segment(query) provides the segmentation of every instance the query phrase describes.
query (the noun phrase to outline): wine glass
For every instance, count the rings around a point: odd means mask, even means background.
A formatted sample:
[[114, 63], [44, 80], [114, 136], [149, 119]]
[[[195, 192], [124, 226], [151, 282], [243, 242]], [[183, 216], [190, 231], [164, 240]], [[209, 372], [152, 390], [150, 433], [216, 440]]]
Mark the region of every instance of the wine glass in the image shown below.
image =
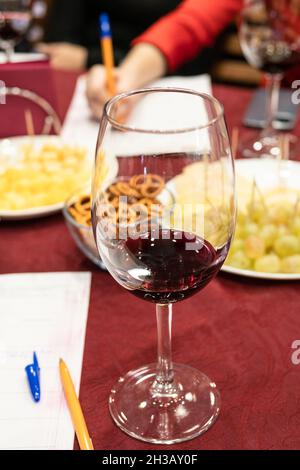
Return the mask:
[[32, 8], [32, 0], [0, 0], [0, 46], [5, 52], [7, 58], [7, 62], [11, 62], [14, 51], [14, 48], [19, 41], [23, 38], [29, 27], [32, 16], [31, 6]]
[[[277, 113], [278, 107], [280, 86], [284, 72], [292, 68], [300, 62], [300, 0], [244, 0], [244, 6], [241, 12], [239, 24], [239, 36], [242, 49], [247, 60], [252, 66], [265, 72], [267, 87], [266, 118], [265, 127], [256, 140], [244, 143], [243, 155], [247, 157], [276, 156], [280, 153], [279, 135], [272, 126]], [[297, 139], [291, 135], [292, 141]]]
[[[217, 418], [220, 408], [220, 399], [215, 383], [204, 374], [191, 367], [173, 363], [171, 356], [171, 325], [173, 305], [197, 293], [207, 285], [219, 271], [227, 255], [235, 225], [235, 205], [234, 166], [222, 107], [215, 98], [191, 90], [176, 88], [151, 88], [133, 91], [116, 96], [106, 104], [100, 126], [93, 183], [93, 195], [92, 214], [94, 235], [100, 255], [108, 270], [117, 282], [132, 294], [156, 305], [158, 341], [158, 363], [146, 365], [121, 377], [113, 388], [109, 400], [110, 413], [116, 424], [130, 436], [152, 443], [170, 444], [192, 439], [207, 430]], [[110, 164], [116, 168], [114, 177], [108, 178], [106, 170]], [[125, 109], [133, 109], [125, 124], [123, 119]]]

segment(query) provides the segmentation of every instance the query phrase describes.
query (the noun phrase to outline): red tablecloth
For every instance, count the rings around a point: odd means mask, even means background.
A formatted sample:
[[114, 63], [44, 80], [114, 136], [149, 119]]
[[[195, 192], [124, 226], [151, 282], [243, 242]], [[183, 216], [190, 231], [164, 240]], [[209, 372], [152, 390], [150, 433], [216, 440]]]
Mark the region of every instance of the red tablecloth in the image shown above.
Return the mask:
[[[290, 283], [249, 280], [221, 274], [202, 292], [189, 300], [175, 306], [173, 337], [174, 360], [199, 368], [215, 380], [222, 394], [222, 407], [219, 419], [207, 433], [197, 439], [172, 447], [178, 449], [300, 449], [300, 367], [291, 363], [291, 344], [296, 339], [300, 339], [300, 300], [299, 283], [295, 282]], [[114, 425], [109, 414], [107, 403], [110, 388], [122, 372], [153, 361], [156, 354], [156, 331], [154, 306], [137, 299], [121, 288], [107, 273], [99, 271], [78, 251], [71, 239], [61, 215], [39, 220], [14, 223], [1, 223], [0, 234], [0, 269], [2, 273], [91, 270], [93, 274], [92, 289], [84, 357], [80, 398], [94, 444], [96, 449], [154, 449], [155, 447], [129, 438]], [[251, 91], [219, 86], [214, 89], [215, 94], [224, 104], [229, 127], [240, 124], [242, 114], [251, 95]], [[63, 116], [72, 90], [72, 75], [57, 77], [57, 87]]]

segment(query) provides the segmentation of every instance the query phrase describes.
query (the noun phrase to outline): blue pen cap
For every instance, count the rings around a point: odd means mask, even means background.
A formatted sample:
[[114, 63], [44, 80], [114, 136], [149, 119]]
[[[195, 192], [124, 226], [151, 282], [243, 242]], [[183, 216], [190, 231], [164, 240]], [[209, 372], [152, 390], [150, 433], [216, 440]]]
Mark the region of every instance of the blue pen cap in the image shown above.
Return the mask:
[[109, 17], [107, 13], [101, 13], [99, 16], [99, 28], [100, 36], [103, 38], [112, 36], [110, 22]]
[[26, 372], [31, 394], [35, 402], [39, 402], [40, 400], [41, 393], [40, 386], [40, 369], [36, 353], [34, 353], [33, 359], [33, 363], [25, 367]]

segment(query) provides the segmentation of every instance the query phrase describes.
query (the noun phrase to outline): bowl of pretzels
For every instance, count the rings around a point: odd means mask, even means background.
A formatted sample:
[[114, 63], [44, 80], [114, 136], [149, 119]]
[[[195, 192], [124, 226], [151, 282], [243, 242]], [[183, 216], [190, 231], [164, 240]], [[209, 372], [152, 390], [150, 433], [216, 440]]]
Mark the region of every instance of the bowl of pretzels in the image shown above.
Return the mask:
[[67, 200], [63, 209], [63, 214], [70, 233], [76, 244], [79, 248], [86, 256], [89, 259], [95, 264], [102, 269], [106, 269], [99, 255], [94, 238], [92, 227], [91, 212], [91, 201], [90, 188], [85, 187], [77, 191]]
[[[174, 195], [166, 186], [164, 181], [159, 175], [153, 174], [145, 175], [139, 174], [125, 179], [114, 179], [98, 197], [101, 202], [98, 214], [106, 228], [106, 237], [119, 239], [120, 233], [124, 234], [124, 229], [133, 229], [137, 232], [146, 231], [158, 224], [165, 213], [170, 214], [174, 204]], [[89, 189], [83, 188], [71, 196], [66, 203], [63, 212], [69, 230], [76, 244], [85, 255], [99, 267], [106, 269], [99, 255], [93, 235], [91, 211], [91, 197]]]

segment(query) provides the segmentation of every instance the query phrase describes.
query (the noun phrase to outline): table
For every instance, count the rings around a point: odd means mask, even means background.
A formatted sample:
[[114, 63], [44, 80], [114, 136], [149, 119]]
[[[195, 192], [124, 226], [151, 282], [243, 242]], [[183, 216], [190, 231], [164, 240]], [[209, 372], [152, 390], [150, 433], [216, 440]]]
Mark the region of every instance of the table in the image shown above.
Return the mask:
[[[94, 444], [96, 449], [251, 449], [300, 449], [300, 366], [291, 364], [292, 341], [300, 338], [300, 300], [299, 282], [273, 282], [244, 279], [221, 274], [201, 293], [175, 306], [173, 337], [174, 361], [189, 364], [205, 372], [217, 383], [222, 395], [222, 407], [220, 417], [209, 431], [197, 439], [175, 446], [156, 446], [143, 443], [128, 437], [113, 424], [109, 414], [107, 402], [111, 386], [121, 374], [131, 369], [153, 361], [156, 354], [156, 331], [154, 306], [132, 296], [116, 284], [112, 278], [92, 265], [78, 250], [71, 239], [61, 214], [40, 220], [14, 223], [1, 223], [0, 234], [0, 273], [89, 270], [93, 272], [91, 298], [84, 356], [80, 398]], [[240, 124], [242, 115], [251, 96], [250, 90], [219, 86], [214, 87], [214, 95], [224, 103], [229, 129]], [[64, 116], [74, 85], [74, 74], [61, 75], [55, 80], [60, 103], [60, 114]]]

